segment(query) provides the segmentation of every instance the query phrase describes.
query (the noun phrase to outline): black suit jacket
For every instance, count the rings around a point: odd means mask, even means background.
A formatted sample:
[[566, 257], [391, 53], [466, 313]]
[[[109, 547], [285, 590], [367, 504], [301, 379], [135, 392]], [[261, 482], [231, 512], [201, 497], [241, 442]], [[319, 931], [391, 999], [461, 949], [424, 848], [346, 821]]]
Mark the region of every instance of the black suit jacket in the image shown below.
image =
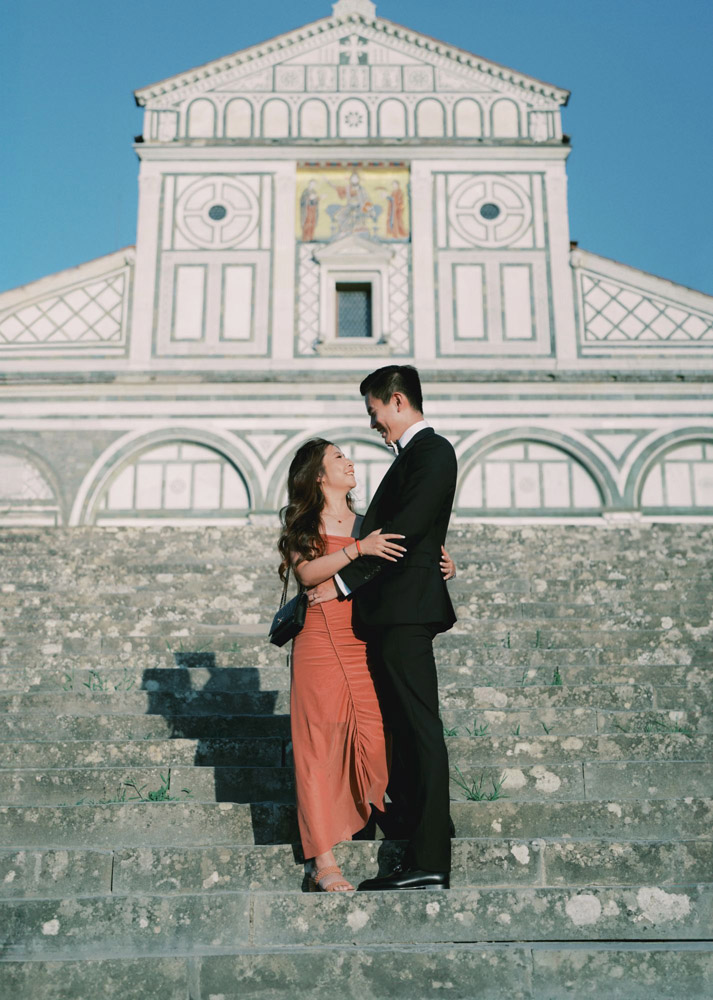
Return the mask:
[[358, 618], [367, 626], [432, 623], [438, 632], [448, 630], [457, 619], [440, 569], [441, 547], [445, 540], [456, 487], [457, 463], [453, 446], [429, 426], [415, 434], [386, 473], [364, 517], [359, 537], [363, 538], [377, 528], [405, 535], [406, 555], [395, 563], [377, 557], [365, 556], [353, 561], [338, 574], [352, 591]]

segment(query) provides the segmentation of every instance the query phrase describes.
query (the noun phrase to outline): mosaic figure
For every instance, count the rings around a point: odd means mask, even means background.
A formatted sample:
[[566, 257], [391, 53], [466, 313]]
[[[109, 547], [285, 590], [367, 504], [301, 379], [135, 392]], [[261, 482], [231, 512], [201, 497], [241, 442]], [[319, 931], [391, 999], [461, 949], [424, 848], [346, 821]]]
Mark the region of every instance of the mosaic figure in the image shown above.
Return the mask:
[[319, 202], [320, 198], [315, 180], [311, 179], [301, 195], [300, 202], [300, 216], [302, 232], [301, 238], [305, 242], [310, 242], [314, 240], [315, 236], [315, 230], [318, 222], [319, 214]]

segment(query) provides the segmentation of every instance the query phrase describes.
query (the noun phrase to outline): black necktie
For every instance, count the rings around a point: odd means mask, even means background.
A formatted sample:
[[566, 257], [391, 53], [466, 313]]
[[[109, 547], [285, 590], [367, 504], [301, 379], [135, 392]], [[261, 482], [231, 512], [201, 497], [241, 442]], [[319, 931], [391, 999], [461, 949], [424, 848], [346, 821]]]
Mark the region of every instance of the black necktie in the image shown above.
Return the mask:
[[403, 449], [398, 440], [396, 443], [395, 441], [396, 456], [400, 455]]

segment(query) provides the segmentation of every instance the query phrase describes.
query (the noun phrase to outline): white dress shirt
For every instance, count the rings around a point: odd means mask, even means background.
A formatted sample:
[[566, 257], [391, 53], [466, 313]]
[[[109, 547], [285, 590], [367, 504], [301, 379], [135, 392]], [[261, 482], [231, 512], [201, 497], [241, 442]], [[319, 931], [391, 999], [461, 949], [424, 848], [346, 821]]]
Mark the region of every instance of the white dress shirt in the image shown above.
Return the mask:
[[[401, 452], [416, 434], [423, 429], [429, 426], [428, 422], [424, 418], [409, 426], [398, 440], [397, 445], [397, 455]], [[338, 588], [345, 597], [351, 595], [351, 590], [341, 578], [338, 573], [333, 577]]]

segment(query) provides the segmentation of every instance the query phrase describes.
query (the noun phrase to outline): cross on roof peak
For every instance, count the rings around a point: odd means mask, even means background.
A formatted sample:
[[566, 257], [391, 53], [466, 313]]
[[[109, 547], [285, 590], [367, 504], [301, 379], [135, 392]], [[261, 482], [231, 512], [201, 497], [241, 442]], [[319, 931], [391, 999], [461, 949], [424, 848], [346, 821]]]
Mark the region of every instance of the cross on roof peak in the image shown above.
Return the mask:
[[334, 15], [338, 17], [345, 16], [352, 14], [360, 14], [367, 18], [372, 19], [375, 17], [376, 5], [372, 0], [338, 0], [332, 6]]

